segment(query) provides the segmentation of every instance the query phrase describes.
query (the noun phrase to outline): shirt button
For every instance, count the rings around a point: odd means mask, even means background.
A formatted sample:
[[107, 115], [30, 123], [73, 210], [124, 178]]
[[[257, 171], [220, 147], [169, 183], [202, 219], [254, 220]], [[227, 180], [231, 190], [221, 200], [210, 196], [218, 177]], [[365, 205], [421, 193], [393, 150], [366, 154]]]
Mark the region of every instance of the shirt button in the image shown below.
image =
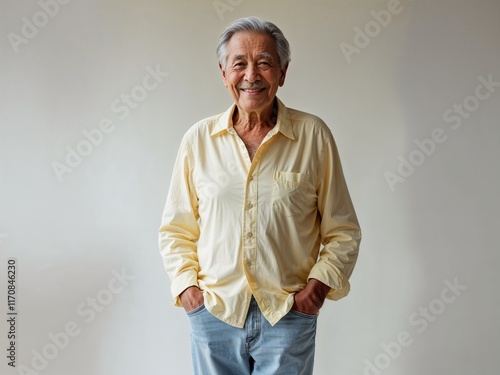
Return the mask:
[[251, 209], [253, 206], [253, 204], [251, 203], [248, 204], [248, 209]]
[[252, 237], [253, 239], [253, 233], [252, 232], [248, 232], [247, 234], [247, 238], [251, 239]]
[[250, 181], [254, 180], [253, 179], [253, 176], [249, 176], [248, 179]]

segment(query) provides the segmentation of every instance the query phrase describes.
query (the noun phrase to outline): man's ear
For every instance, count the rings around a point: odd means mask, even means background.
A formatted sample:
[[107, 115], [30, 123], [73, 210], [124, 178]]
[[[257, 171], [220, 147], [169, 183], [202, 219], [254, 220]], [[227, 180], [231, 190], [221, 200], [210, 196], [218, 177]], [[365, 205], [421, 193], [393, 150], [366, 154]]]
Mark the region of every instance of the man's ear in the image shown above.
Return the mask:
[[226, 73], [221, 64], [219, 62], [219, 68], [221, 72], [223, 80], [225, 87], [227, 87], [226, 74]]
[[288, 64], [287, 62], [282, 70], [281, 68], [281, 75], [279, 81], [279, 85], [281, 88], [284, 84], [286, 76], [286, 73], [288, 68]]

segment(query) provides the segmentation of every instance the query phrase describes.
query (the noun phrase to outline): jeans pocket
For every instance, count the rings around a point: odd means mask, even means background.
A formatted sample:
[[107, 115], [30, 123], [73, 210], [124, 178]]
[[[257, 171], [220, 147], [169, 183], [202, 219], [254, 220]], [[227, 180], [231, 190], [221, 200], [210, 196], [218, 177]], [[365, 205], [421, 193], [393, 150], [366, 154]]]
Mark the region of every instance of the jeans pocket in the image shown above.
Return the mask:
[[205, 308], [204, 303], [196, 308], [186, 313], [189, 316], [187, 317], [192, 317], [202, 312]]
[[311, 319], [315, 319], [319, 316], [316, 314], [307, 314], [302, 312], [296, 311], [298, 310], [291, 309], [290, 312], [292, 314], [302, 318]]

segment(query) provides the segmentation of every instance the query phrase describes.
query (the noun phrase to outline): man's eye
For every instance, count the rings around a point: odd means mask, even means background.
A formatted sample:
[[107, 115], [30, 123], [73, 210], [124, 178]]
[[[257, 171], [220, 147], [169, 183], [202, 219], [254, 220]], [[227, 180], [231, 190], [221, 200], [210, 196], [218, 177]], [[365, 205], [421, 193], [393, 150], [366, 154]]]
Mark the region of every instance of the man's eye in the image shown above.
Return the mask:
[[264, 62], [259, 62], [258, 64], [258, 68], [264, 71], [267, 70], [269, 70], [272, 66], [269, 62], [263, 61]]

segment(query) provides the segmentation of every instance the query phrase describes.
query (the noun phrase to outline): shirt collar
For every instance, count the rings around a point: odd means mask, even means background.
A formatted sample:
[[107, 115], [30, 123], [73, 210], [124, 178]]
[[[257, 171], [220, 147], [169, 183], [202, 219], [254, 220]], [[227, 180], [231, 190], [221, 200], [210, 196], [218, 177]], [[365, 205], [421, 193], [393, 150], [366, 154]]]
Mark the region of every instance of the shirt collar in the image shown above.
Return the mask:
[[[280, 132], [287, 137], [293, 140], [295, 139], [288, 109], [281, 101], [280, 99], [276, 97], [277, 102], [278, 106], [278, 113], [277, 122], [273, 130], [276, 132]], [[212, 137], [224, 131], [227, 133], [234, 133], [232, 121], [232, 116], [236, 107], [236, 104], [233, 104], [229, 109], [220, 115], [215, 124], [210, 134]]]

